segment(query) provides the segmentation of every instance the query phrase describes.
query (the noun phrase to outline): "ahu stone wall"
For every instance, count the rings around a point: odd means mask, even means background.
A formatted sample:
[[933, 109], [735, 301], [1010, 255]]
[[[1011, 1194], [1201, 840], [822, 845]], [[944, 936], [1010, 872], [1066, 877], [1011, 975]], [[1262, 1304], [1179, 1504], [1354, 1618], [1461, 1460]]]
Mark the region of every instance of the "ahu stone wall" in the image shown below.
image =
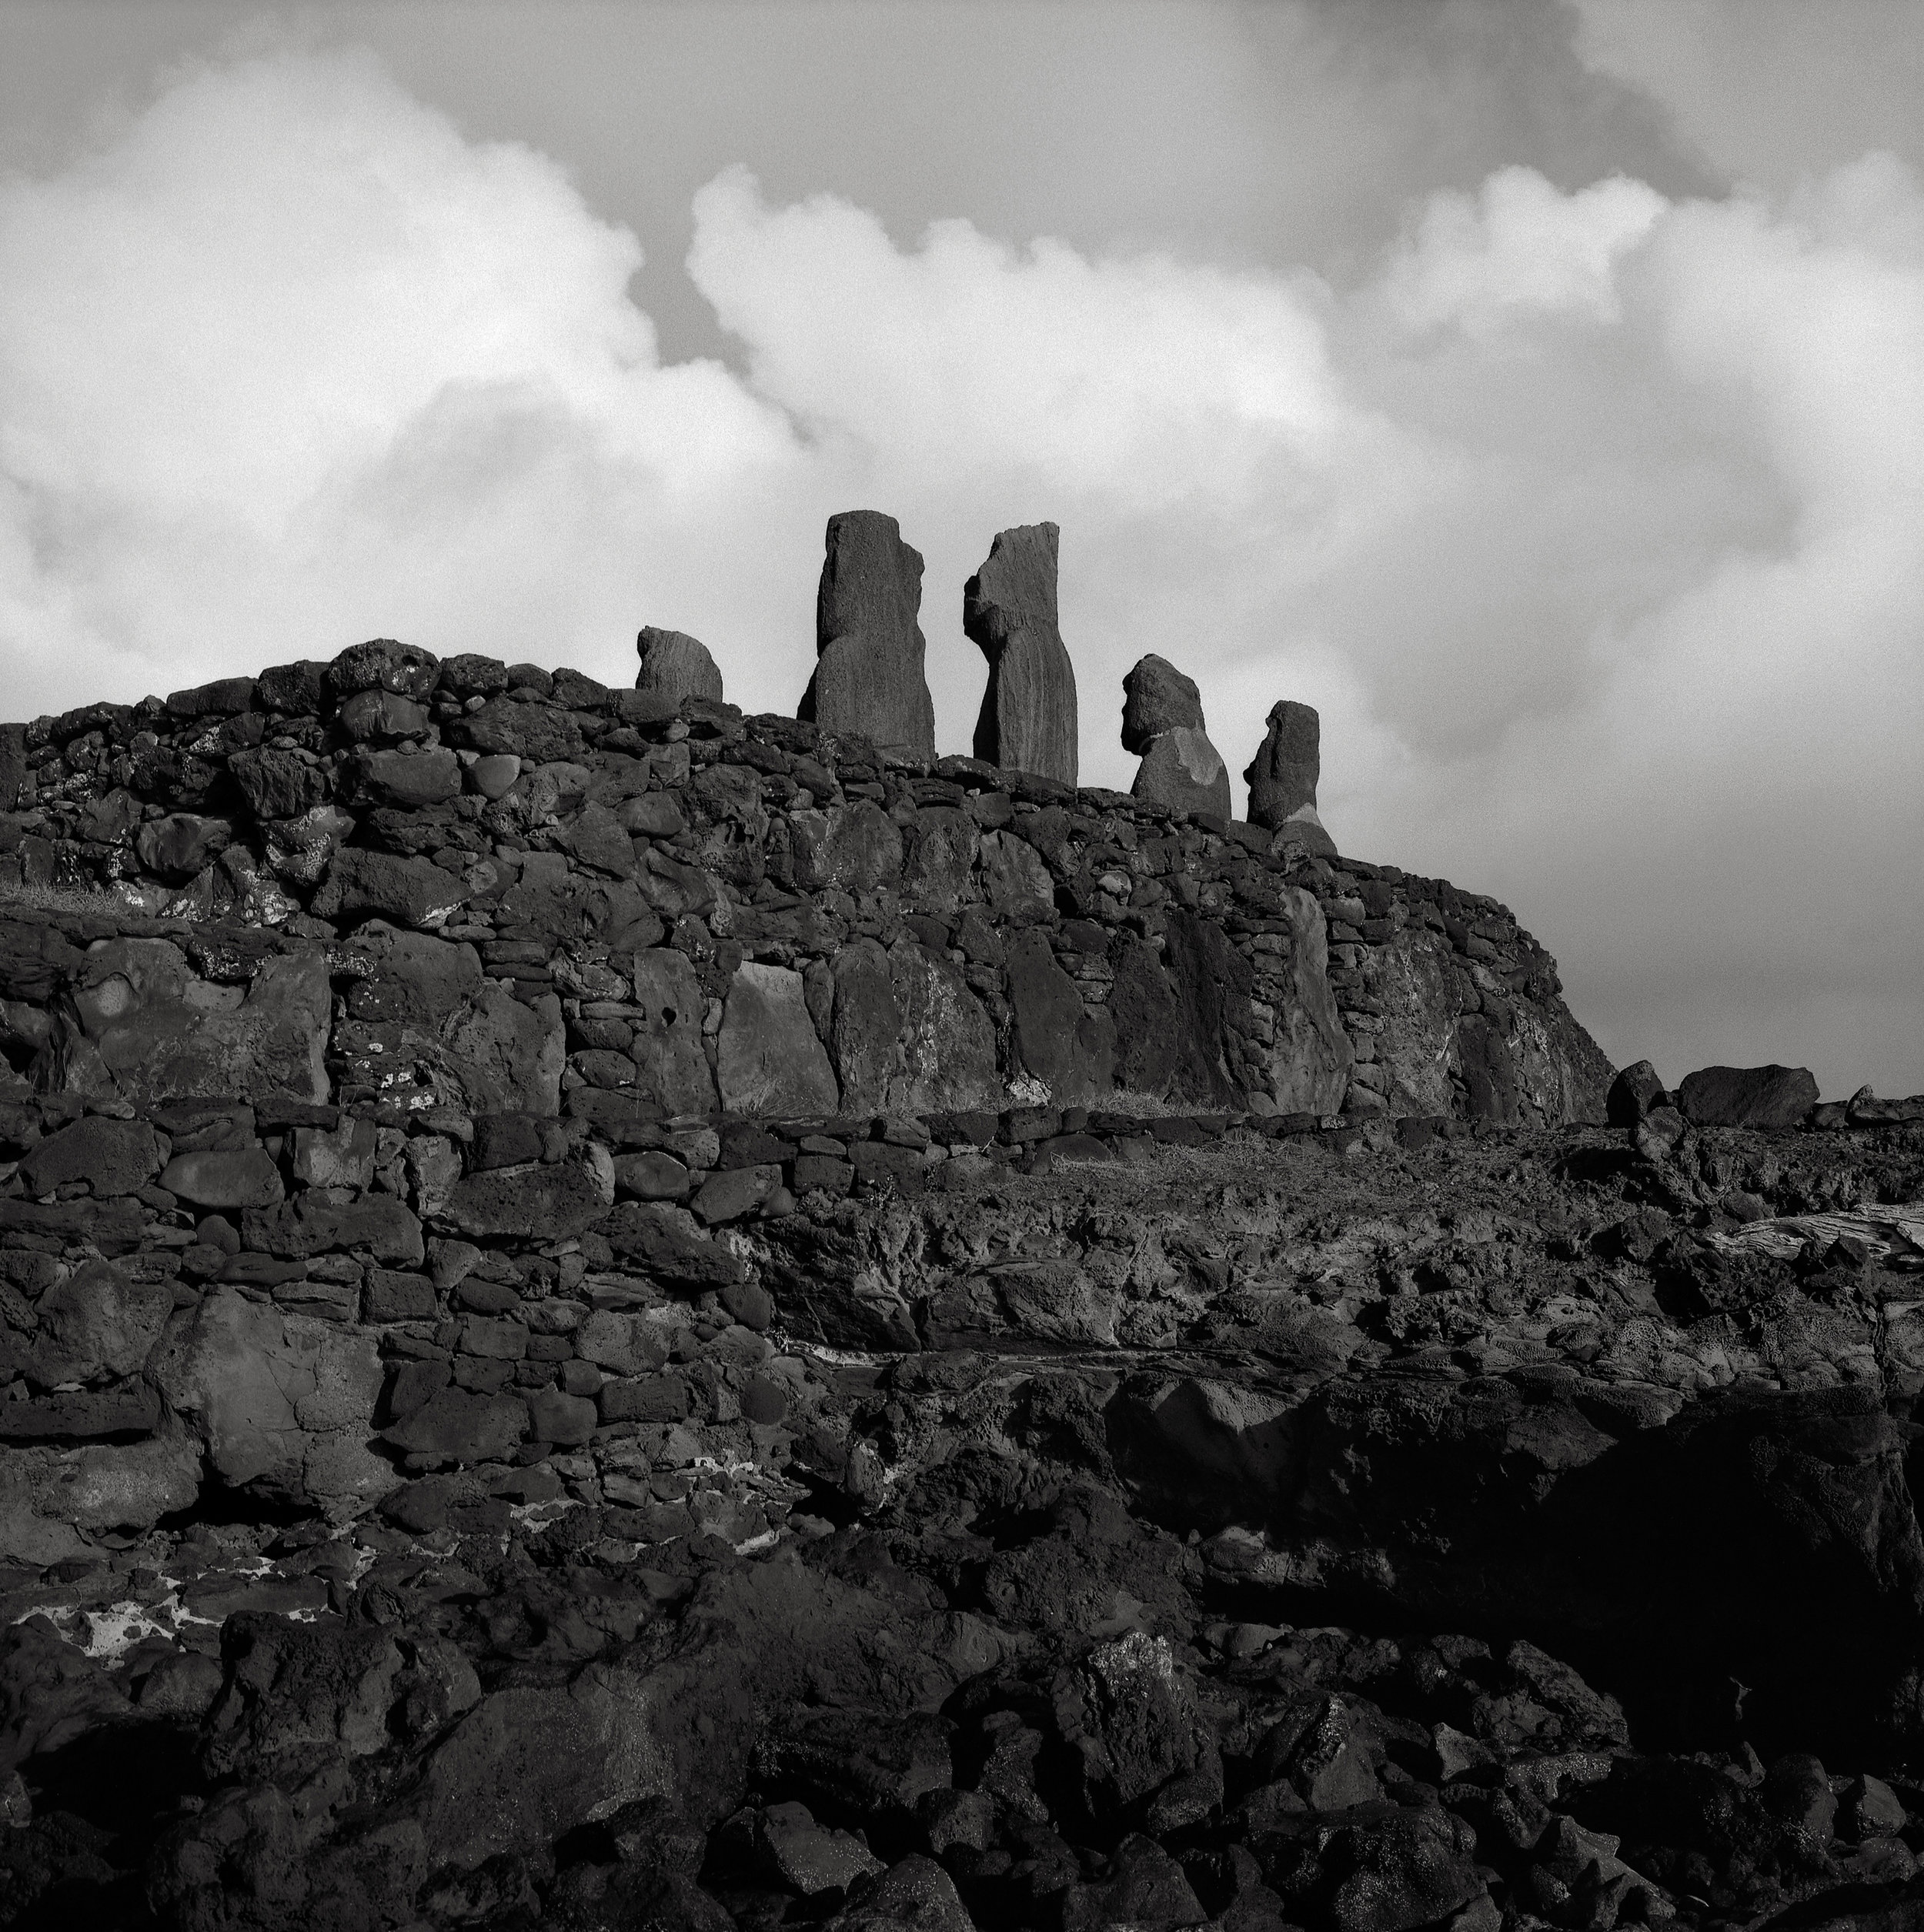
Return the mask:
[[[1381, 866], [1326, 859], [1267, 830], [956, 758], [923, 760], [697, 696], [607, 689], [579, 675], [377, 644], [130, 706], [97, 706], [0, 730], [0, 896], [63, 962], [4, 1008], [0, 1047], [35, 1090], [154, 1101], [189, 1093], [258, 1091], [469, 1117], [514, 1111], [623, 1127], [690, 1115], [920, 1114], [1045, 1104], [1312, 1116], [1428, 1115], [1529, 1123], [1600, 1116], [1608, 1066], [1561, 1003], [1554, 963], [1495, 903]], [[47, 909], [65, 908], [85, 937], [62, 943]]]
[[[332, 1518], [443, 1507], [436, 1472], [499, 1465], [510, 1502], [602, 1479], [576, 1451], [630, 1440], [650, 1466], [754, 1467], [754, 1443], [807, 1397], [807, 1377], [766, 1342], [774, 1280], [806, 1329], [809, 1260], [850, 1195], [920, 1193], [953, 1160], [1132, 1160], [1235, 1129], [1344, 1140], [1386, 1116], [1429, 1133], [1599, 1116], [1608, 1068], [1559, 1000], [1553, 964], [1495, 903], [1257, 829], [954, 758], [923, 760], [695, 695], [607, 689], [578, 675], [376, 644], [129, 706], [100, 705], [0, 730], [0, 1564], [57, 1564], [189, 1509], [205, 1483]], [[648, 1535], [669, 1534], [696, 1503], [751, 1541], [768, 1499], [722, 1480], [643, 1498]], [[823, 1340], [912, 1347], [900, 1303], [882, 1294]]]

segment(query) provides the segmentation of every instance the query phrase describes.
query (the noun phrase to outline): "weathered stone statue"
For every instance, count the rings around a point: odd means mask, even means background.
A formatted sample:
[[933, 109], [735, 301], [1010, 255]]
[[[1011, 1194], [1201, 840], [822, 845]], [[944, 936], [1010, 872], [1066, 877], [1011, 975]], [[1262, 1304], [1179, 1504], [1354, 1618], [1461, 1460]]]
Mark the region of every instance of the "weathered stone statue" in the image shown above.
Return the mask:
[[1337, 849], [1317, 813], [1316, 792], [1320, 772], [1320, 719], [1314, 708], [1294, 701], [1279, 700], [1268, 713], [1267, 736], [1244, 776], [1250, 788], [1248, 820], [1314, 851], [1333, 855]]
[[832, 732], [861, 735], [925, 759], [934, 756], [934, 710], [924, 674], [926, 643], [917, 622], [924, 559], [900, 539], [897, 519], [878, 512], [855, 511], [830, 518], [817, 604], [817, 665], [798, 709], [798, 716]]
[[1231, 808], [1228, 766], [1207, 736], [1197, 685], [1164, 659], [1152, 654], [1144, 656], [1125, 677], [1121, 738], [1124, 749], [1139, 754], [1143, 760], [1132, 787], [1132, 795], [1153, 803], [1228, 818]]
[[974, 756], [990, 763], [1075, 784], [1077, 776], [1077, 706], [1074, 668], [1057, 628], [1058, 526], [1047, 522], [1005, 530], [996, 535], [986, 562], [964, 588], [964, 629], [989, 660], [989, 677], [974, 737]]
[[720, 671], [706, 648], [692, 636], [649, 626], [640, 631], [636, 641], [640, 664], [635, 688], [658, 695], [678, 705], [686, 697], [696, 696], [719, 702], [723, 698], [723, 683]]

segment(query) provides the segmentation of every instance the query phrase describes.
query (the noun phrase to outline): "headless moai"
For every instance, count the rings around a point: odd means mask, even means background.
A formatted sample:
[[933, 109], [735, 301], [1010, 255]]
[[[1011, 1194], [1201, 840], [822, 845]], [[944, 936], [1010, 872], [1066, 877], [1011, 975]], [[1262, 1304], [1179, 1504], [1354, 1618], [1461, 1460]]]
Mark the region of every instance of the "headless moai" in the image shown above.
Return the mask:
[[1287, 843], [1299, 843], [1310, 851], [1334, 856], [1337, 848], [1321, 822], [1315, 797], [1320, 773], [1320, 719], [1314, 708], [1294, 701], [1279, 700], [1268, 716], [1268, 733], [1244, 776], [1250, 788], [1249, 819], [1251, 823], [1284, 836]]
[[684, 633], [651, 626], [643, 628], [637, 637], [637, 650], [641, 662], [635, 688], [657, 695], [677, 705], [690, 696], [719, 702], [723, 698], [723, 677], [710, 653], [700, 641]]
[[1074, 669], [1057, 626], [1058, 527], [1047, 522], [1005, 530], [995, 536], [987, 560], [964, 589], [964, 629], [988, 659], [989, 677], [974, 737], [974, 756], [994, 765], [1075, 784], [1077, 778], [1077, 704]]
[[1143, 758], [1131, 790], [1134, 796], [1151, 803], [1228, 819], [1231, 810], [1230, 781], [1226, 764], [1206, 734], [1198, 686], [1166, 660], [1153, 654], [1144, 656], [1125, 677], [1121, 738], [1124, 749]]
[[924, 559], [900, 539], [897, 519], [877, 512], [856, 511], [830, 518], [817, 604], [817, 664], [797, 715], [827, 732], [861, 736], [925, 759], [934, 757], [934, 709], [924, 674], [926, 645], [917, 622]]

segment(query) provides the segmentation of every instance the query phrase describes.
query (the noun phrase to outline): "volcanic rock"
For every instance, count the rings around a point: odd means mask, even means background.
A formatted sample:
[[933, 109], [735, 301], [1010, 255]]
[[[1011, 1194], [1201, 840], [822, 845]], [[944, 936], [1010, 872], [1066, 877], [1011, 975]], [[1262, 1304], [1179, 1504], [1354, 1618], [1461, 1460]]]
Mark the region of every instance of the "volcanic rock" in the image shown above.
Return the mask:
[[1075, 785], [1079, 757], [1074, 669], [1057, 629], [1057, 569], [1059, 534], [1057, 525], [1045, 523], [1001, 531], [994, 538], [987, 559], [964, 588], [964, 629], [989, 660], [988, 680], [974, 734], [974, 755], [987, 762]]
[[1799, 1125], [1819, 1102], [1817, 1083], [1808, 1069], [1773, 1065], [1754, 1068], [1707, 1067], [1685, 1076], [1677, 1092], [1677, 1105], [1687, 1119], [1699, 1126], [1784, 1128]]
[[747, 963], [737, 969], [728, 993], [717, 1042], [716, 1079], [723, 1108], [730, 1113], [797, 1116], [833, 1113], [840, 1101], [835, 1075], [807, 1011], [800, 975], [781, 967]]
[[1642, 1060], [1621, 1069], [1612, 1080], [1606, 1099], [1606, 1117], [1610, 1126], [1632, 1129], [1668, 1103], [1668, 1096], [1650, 1061]]
[[1294, 701], [1279, 700], [1268, 713], [1267, 736], [1244, 776], [1249, 787], [1249, 819], [1251, 823], [1286, 836], [1287, 842], [1334, 856], [1336, 849], [1318, 816], [1316, 792], [1320, 776], [1320, 718], [1314, 708]]
[[640, 663], [634, 688], [659, 699], [677, 711], [683, 700], [691, 696], [720, 702], [724, 696], [722, 676], [710, 653], [696, 639], [682, 632], [646, 626], [639, 632], [636, 646]]
[[901, 540], [897, 520], [879, 512], [853, 510], [830, 518], [817, 604], [817, 664], [798, 709], [798, 716], [830, 733], [858, 736], [927, 759], [934, 756], [934, 706], [924, 679], [925, 641], [917, 624], [924, 559]]
[[1228, 767], [1206, 736], [1198, 687], [1167, 661], [1151, 653], [1138, 661], [1125, 678], [1122, 733], [1124, 748], [1143, 757], [1132, 789], [1133, 796], [1160, 806], [1228, 817], [1231, 802]]

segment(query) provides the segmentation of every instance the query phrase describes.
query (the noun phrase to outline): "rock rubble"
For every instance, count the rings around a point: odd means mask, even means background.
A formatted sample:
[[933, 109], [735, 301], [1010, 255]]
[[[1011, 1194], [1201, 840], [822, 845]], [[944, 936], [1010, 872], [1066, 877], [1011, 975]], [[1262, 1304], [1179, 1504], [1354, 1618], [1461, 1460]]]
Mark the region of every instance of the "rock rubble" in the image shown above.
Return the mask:
[[1924, 1377], [1924, 1105], [1862, 1095], [1825, 1107], [1784, 1069], [1616, 1076], [1562, 1003], [1554, 963], [1495, 902], [1265, 829], [657, 690], [380, 642], [134, 707], [92, 706], [0, 737], [0, 1920], [132, 1927], [1025, 1927], [1431, 1928], [1901, 1925], [1918, 1908], [1924, 1553], [1908, 1471]]

